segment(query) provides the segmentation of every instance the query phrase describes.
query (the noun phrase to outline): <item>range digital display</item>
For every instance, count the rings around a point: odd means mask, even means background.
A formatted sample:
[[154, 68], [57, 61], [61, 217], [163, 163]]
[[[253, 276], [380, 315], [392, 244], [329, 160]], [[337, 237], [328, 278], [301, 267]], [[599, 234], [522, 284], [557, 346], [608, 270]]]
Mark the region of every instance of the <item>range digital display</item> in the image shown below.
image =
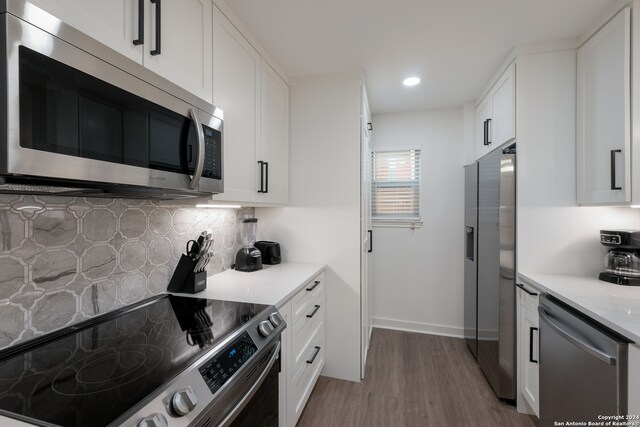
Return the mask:
[[239, 369], [256, 353], [257, 347], [247, 332], [244, 332], [240, 337], [226, 347], [217, 358], [212, 358], [198, 369], [213, 394]]

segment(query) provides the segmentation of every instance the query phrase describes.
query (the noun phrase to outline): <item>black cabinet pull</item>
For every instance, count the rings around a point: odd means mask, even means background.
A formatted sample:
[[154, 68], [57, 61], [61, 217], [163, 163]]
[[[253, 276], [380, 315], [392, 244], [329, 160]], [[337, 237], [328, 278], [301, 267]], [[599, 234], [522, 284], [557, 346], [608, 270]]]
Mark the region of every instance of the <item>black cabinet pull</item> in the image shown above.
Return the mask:
[[368, 230], [369, 236], [369, 248], [367, 252], [370, 253], [372, 253], [373, 249], [373, 241], [372, 230]]
[[258, 163], [260, 166], [260, 188], [258, 191], [258, 193], [265, 193], [264, 188], [264, 163], [266, 163], [262, 161], [258, 161]]
[[610, 159], [611, 167], [610, 165], [611, 173], [611, 190], [622, 190], [622, 187], [617, 187], [616, 184], [616, 166], [615, 159], [616, 153], [620, 153], [623, 151], [620, 149], [615, 149], [610, 151]]
[[313, 291], [321, 282], [316, 280], [315, 282], [314, 280], [314, 284], [310, 287], [306, 288], [306, 291]]
[[268, 193], [269, 191], [269, 164], [268, 162], [264, 162], [265, 168], [265, 189], [264, 193]]
[[311, 313], [306, 315], [307, 318], [313, 318], [317, 312], [320, 308], [322, 306], [316, 304], [312, 312]]
[[486, 146], [489, 144], [488, 141], [488, 128], [487, 123], [488, 125], [488, 120], [485, 120], [483, 123], [484, 128], [483, 129], [484, 134], [483, 135], [483, 145]]
[[487, 144], [485, 145], [490, 145], [492, 142], [490, 136], [491, 138], [491, 123], [492, 119], [487, 119]]
[[155, 56], [161, 54], [161, 0], [150, 0], [151, 3], [156, 5], [155, 24], [155, 49], [150, 51], [150, 55]]
[[538, 331], [538, 327], [530, 327], [529, 342], [529, 362], [538, 364], [538, 360], [534, 360], [533, 357], [533, 342], [534, 344], [533, 337], [533, 330]]
[[318, 355], [320, 351], [321, 347], [317, 346], [315, 346], [315, 352], [311, 359], [309, 360], [307, 360], [307, 364], [313, 364], [313, 363]]
[[534, 296], [538, 296], [538, 293], [531, 291], [530, 291], [524, 287], [525, 286], [519, 283], [516, 283], [517, 288], [518, 287], [528, 294]]
[[372, 124], [373, 123], [369, 122], [367, 124], [367, 129], [370, 131], [372, 131], [373, 127], [372, 128]]
[[138, 38], [133, 40], [133, 45], [140, 45], [144, 44], [144, 12], [145, 0], [138, 0]]

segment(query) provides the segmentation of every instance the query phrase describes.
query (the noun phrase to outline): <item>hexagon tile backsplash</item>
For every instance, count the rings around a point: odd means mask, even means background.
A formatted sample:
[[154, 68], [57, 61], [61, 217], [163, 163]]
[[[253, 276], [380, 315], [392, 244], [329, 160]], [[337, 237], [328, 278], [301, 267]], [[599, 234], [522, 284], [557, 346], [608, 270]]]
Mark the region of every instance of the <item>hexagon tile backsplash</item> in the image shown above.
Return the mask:
[[214, 238], [213, 250], [215, 255], [208, 267], [209, 272], [219, 272], [230, 267], [240, 246], [238, 219], [253, 212], [253, 208], [233, 209], [199, 209], [191, 207], [164, 207], [153, 201], [140, 200], [71, 198], [42, 196], [8, 195], [0, 194], [0, 349], [5, 347], [141, 300], [164, 291], [188, 240], [196, 237], [203, 229], [212, 229]]

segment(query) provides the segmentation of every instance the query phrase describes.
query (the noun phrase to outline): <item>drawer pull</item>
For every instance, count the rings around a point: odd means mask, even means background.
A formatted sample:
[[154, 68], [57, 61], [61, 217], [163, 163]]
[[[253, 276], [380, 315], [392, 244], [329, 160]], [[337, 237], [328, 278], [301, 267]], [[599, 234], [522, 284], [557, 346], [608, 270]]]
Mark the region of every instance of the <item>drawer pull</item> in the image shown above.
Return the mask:
[[322, 282], [318, 281], [314, 281], [314, 284], [310, 287], [306, 288], [306, 291], [312, 291]]
[[518, 287], [528, 294], [532, 296], [538, 296], [538, 293], [531, 291], [530, 291], [521, 284], [520, 283], [516, 283], [517, 288]]
[[317, 346], [315, 348], [315, 352], [311, 359], [309, 360], [307, 360], [307, 364], [313, 364], [319, 353], [321, 349], [321, 347]]
[[315, 306], [312, 312], [311, 313], [306, 315], [307, 318], [313, 318], [317, 312], [320, 308], [320, 305], [315, 305]]

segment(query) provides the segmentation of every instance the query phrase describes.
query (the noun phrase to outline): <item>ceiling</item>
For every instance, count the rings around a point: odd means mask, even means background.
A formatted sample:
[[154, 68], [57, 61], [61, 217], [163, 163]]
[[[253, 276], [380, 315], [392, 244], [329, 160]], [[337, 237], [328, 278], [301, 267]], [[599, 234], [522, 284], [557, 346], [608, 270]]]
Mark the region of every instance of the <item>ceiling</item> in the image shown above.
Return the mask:
[[[349, 71], [360, 68], [364, 70], [371, 109], [374, 113], [404, 111], [459, 106], [468, 101], [475, 100], [511, 49], [516, 45], [577, 37], [617, 0], [227, 0], [227, 4], [253, 33], [289, 77]], [[422, 84], [412, 88], [403, 87], [402, 80], [409, 75], [421, 76]]]

